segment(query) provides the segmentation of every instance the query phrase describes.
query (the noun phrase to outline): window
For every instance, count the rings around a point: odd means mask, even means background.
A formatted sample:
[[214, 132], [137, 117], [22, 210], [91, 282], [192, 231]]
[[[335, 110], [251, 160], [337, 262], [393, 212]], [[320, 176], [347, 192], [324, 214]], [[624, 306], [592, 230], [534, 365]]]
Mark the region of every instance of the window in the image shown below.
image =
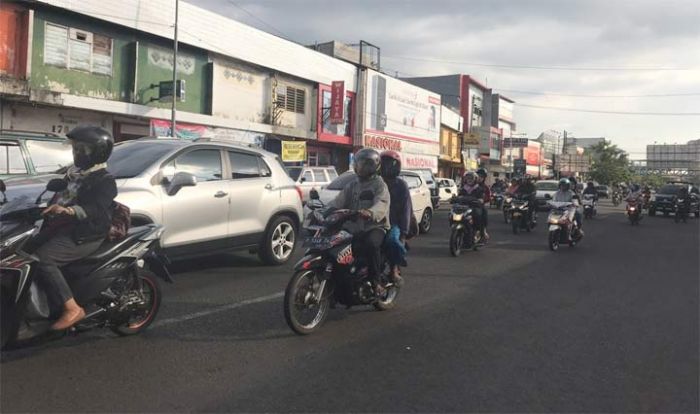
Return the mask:
[[311, 170], [306, 170], [303, 175], [302, 180], [303, 178], [303, 182], [315, 182], [314, 176]]
[[65, 141], [50, 141], [28, 140], [25, 141], [30, 158], [37, 173], [50, 173], [55, 172], [61, 168], [72, 164], [73, 162], [71, 146]]
[[282, 86], [277, 88], [277, 103], [278, 107], [287, 111], [301, 114], [305, 114], [306, 91], [303, 89], [290, 86]]
[[421, 182], [420, 178], [417, 177], [412, 175], [402, 175], [401, 177], [407, 184], [409, 189], [415, 189], [421, 186]]
[[28, 173], [19, 145], [4, 145], [0, 145], [0, 174], [26, 174]]
[[70, 69], [112, 76], [112, 39], [106, 36], [78, 29], [45, 23], [44, 63]]
[[216, 149], [204, 149], [202, 150], [195, 150], [182, 155], [165, 166], [164, 173], [166, 177], [172, 177], [178, 172], [187, 172], [193, 174], [199, 182], [222, 180], [222, 168], [220, 151]]
[[325, 170], [323, 169], [313, 169], [313, 172], [316, 178], [316, 181], [320, 182], [324, 182], [328, 181], [325, 174]]
[[257, 178], [263, 176], [260, 169], [259, 158], [257, 155], [230, 151], [228, 153], [231, 167], [232, 179], [236, 179]]
[[322, 132], [342, 136], [350, 136], [350, 127], [352, 102], [351, 98], [347, 97], [345, 99], [345, 122], [342, 124], [333, 124], [330, 122], [331, 106], [331, 91], [325, 90], [322, 93], [322, 114], [321, 112], [322, 120]]
[[[155, 162], [162, 158], [169, 152], [173, 150], [172, 146], [163, 143], [151, 142], [143, 142], [134, 141], [123, 143], [116, 145], [108, 161], [108, 170], [116, 178], [132, 178], [138, 176], [147, 168]], [[172, 177], [173, 173], [168, 177]]]
[[272, 175], [271, 169], [270, 169], [268, 164], [261, 158], [263, 157], [257, 157], [260, 171], [261, 177], [271, 177]]
[[335, 169], [331, 169], [327, 171], [329, 177], [329, 181], [330, 179], [331, 181], [338, 177], [338, 175]]

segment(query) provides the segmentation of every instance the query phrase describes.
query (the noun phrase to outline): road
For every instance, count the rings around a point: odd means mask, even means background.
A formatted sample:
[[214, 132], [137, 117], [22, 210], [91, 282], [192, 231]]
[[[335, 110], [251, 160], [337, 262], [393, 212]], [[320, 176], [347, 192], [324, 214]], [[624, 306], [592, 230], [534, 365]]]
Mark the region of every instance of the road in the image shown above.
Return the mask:
[[586, 223], [586, 237], [580, 245], [553, 253], [546, 247], [545, 213], [540, 213], [540, 226], [531, 234], [513, 235], [495, 210], [491, 210], [492, 242], [487, 248], [455, 258], [448, 256], [446, 210], [438, 212], [431, 233], [415, 240], [397, 309], [380, 313], [367, 308], [335, 309], [320, 332], [307, 338], [293, 335], [284, 322], [281, 294], [291, 274], [291, 265], [275, 268], [261, 266], [254, 257], [243, 254], [208, 258], [176, 266], [176, 284], [164, 288], [165, 299], [156, 325], [139, 337], [119, 338], [107, 332], [93, 332], [2, 354], [0, 412], [178, 412], [182, 411], [309, 412], [699, 412], [699, 221], [695, 219], [684, 225], [664, 217], [645, 218], [639, 227], [629, 226], [620, 208], [606, 206], [596, 218]]

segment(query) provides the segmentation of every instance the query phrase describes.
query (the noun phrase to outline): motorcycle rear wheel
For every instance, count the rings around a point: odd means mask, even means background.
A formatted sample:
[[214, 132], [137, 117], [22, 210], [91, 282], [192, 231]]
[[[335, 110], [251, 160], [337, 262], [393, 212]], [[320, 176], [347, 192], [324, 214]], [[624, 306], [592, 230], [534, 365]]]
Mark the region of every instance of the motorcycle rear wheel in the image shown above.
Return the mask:
[[161, 289], [159, 283], [155, 274], [147, 270], [139, 269], [138, 274], [141, 284], [142, 293], [146, 299], [145, 312], [132, 321], [132, 319], [122, 324], [109, 328], [114, 332], [121, 336], [128, 336], [138, 334], [147, 328], [154, 320], [158, 312], [161, 302]]
[[393, 285], [387, 289], [385, 294], [374, 303], [375, 308], [380, 311], [384, 311], [392, 309], [396, 306], [396, 300], [400, 291], [400, 288]]
[[[296, 272], [291, 279], [286, 289], [284, 299], [284, 309], [285, 319], [288, 325], [296, 334], [303, 335], [308, 335], [318, 330], [327, 317], [329, 312], [329, 300], [327, 296], [317, 301], [310, 301], [312, 295], [316, 294], [315, 290], [320, 280], [315, 270], [306, 270]], [[312, 317], [310, 321], [306, 323], [300, 320], [300, 313], [304, 310], [309, 310], [313, 312], [308, 315]]]

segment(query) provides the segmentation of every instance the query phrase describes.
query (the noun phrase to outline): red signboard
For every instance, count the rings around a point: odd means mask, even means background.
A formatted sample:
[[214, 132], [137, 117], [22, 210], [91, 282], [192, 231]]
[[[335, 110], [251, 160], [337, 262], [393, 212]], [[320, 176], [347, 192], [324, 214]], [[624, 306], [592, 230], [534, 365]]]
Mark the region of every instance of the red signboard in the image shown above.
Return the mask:
[[365, 134], [364, 139], [364, 146], [374, 148], [380, 150], [385, 150], [402, 151], [402, 141], [397, 139], [380, 136], [377, 135]]
[[331, 88], [331, 98], [330, 121], [333, 124], [341, 124], [345, 123], [345, 94], [344, 81], [333, 81]]

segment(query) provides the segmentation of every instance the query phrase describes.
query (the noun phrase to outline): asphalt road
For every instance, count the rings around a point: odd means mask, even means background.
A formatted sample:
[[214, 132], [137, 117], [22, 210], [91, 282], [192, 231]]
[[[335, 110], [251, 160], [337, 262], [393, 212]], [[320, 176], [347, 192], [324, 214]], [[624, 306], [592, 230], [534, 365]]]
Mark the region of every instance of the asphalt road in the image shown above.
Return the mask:
[[448, 256], [446, 210], [439, 211], [431, 233], [415, 240], [397, 309], [380, 313], [367, 308], [334, 311], [320, 332], [307, 338], [293, 335], [284, 322], [281, 294], [291, 274], [290, 265], [278, 268], [262, 267], [254, 257], [243, 254], [209, 258], [176, 266], [176, 284], [164, 288], [165, 299], [157, 323], [139, 337], [118, 338], [110, 333], [96, 331], [2, 354], [0, 412], [174, 412], [178, 411], [299, 412], [699, 412], [699, 284], [700, 220], [693, 219], [684, 225], [664, 217], [645, 218], [639, 227], [629, 226], [621, 210], [606, 206], [596, 218], [586, 223], [586, 237], [580, 245], [553, 253], [548, 250], [542, 212], [539, 227], [531, 234], [512, 235], [497, 212], [491, 209], [492, 242], [487, 248], [455, 258]]

